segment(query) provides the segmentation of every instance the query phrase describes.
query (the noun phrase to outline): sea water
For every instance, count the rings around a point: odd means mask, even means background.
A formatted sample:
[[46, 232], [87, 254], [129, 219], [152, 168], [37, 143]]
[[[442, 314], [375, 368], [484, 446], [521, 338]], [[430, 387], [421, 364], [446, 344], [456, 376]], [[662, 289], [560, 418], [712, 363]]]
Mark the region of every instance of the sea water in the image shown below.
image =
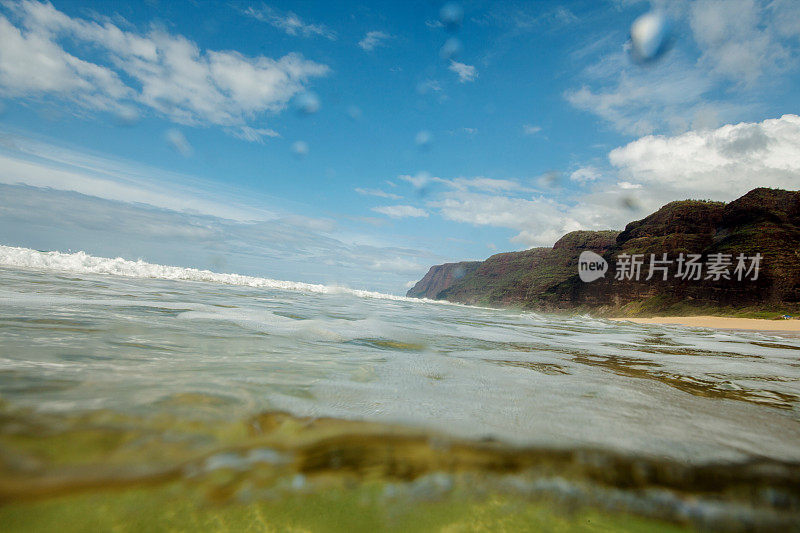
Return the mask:
[[[735, 464], [766, 460], [789, 465], [800, 462], [800, 338], [772, 334], [624, 323], [585, 316], [556, 316], [525, 311], [478, 308], [350, 289], [234, 275], [114, 259], [0, 246], [0, 400], [17, 424], [26, 419], [48, 420], [40, 424], [80, 425], [88, 412], [148, 421], [160, 416], [211, 425], [251, 419], [261, 413], [280, 412], [297, 417], [332, 418], [399, 426], [472, 442], [492, 442], [521, 449], [602, 450], [627, 457], [656, 458], [684, 465]], [[169, 429], [148, 429], [148, 438], [167, 441]], [[137, 458], [141, 462], [153, 461], [153, 454]], [[29, 439], [48, 431], [39, 427]]]

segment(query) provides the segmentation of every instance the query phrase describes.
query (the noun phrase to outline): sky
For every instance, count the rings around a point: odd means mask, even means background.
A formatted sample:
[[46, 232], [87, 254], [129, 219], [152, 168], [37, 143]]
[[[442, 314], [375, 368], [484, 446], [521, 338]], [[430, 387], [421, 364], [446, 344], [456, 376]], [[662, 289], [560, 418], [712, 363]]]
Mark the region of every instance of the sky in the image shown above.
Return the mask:
[[[630, 0], [555, 2], [277, 2], [180, 0], [48, 2], [4, 0], [0, 2], [0, 244], [92, 254], [299, 281], [334, 284], [401, 294], [437, 262], [482, 259], [495, 253], [552, 245], [563, 233], [581, 229], [618, 229], [671, 201], [692, 198], [729, 201], [758, 186], [798, 189], [800, 172], [800, 2], [793, 0], [711, 0], [654, 2]], [[660, 45], [642, 56], [643, 45]]]

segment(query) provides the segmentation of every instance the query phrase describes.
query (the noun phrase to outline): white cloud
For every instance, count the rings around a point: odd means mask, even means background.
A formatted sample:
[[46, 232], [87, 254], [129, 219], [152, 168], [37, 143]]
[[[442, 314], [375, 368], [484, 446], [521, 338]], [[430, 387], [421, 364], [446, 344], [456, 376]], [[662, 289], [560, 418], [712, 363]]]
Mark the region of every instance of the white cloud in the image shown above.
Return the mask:
[[510, 240], [526, 247], [551, 244], [566, 232], [581, 229], [582, 225], [568, 216], [566, 207], [546, 197], [522, 198], [483, 194], [461, 191], [452, 191], [444, 194], [442, 198], [430, 202], [429, 206], [438, 209], [441, 215], [448, 220], [480, 226], [490, 226], [513, 229], [519, 233]]
[[455, 189], [462, 190], [466, 190], [470, 189], [474, 190], [495, 192], [502, 191], [518, 191], [526, 189], [514, 180], [480, 177], [468, 178], [459, 177], [450, 180], [438, 178], [432, 178], [433, 180], [450, 186]]
[[417, 84], [417, 92], [420, 94], [426, 94], [430, 92], [442, 92], [442, 87], [438, 80], [431, 79], [427, 79], [422, 81]]
[[[795, 2], [793, 8], [786, 2], [778, 3], [777, 10], [770, 4], [753, 0], [700, 0], [690, 5], [689, 20], [694, 38], [703, 51], [699, 62], [715, 73], [746, 85], [751, 85], [764, 75], [783, 71], [791, 64], [796, 62], [789, 47], [777, 39], [773, 28], [787, 17], [796, 20], [800, 17], [800, 4]], [[794, 32], [800, 32], [796, 27]]]
[[0, 15], [0, 68], [0, 95], [8, 97], [42, 96], [48, 94], [55, 94], [63, 98], [77, 102], [86, 107], [106, 110], [117, 109], [116, 101], [132, 96], [132, 91], [124, 85], [115, 72], [107, 68], [84, 61], [68, 53], [49, 39], [48, 35], [42, 32], [22, 31], [10, 23], [8, 19]]
[[391, 193], [386, 192], [378, 189], [356, 188], [355, 187], [354, 191], [361, 195], [378, 197], [397, 200], [402, 198], [401, 196]]
[[690, 126], [699, 112], [713, 109], [722, 120], [742, 111], [744, 105], [715, 102], [705, 96], [715, 88], [714, 80], [703, 72], [693, 68], [687, 68], [681, 62], [665, 58], [657, 67], [648, 69], [623, 67], [628, 61], [623, 52], [603, 62], [604, 69], [620, 72], [610, 83], [600, 83], [600, 88], [594, 88], [589, 85], [565, 93], [566, 100], [577, 108], [591, 112], [612, 124], [615, 129], [631, 135], [646, 135], [658, 130], [684, 130]]
[[696, 198], [730, 201], [757, 187], [776, 187], [796, 190], [800, 181], [800, 115], [785, 115], [778, 119], [770, 119], [757, 123], [742, 123], [670, 136], [646, 136], [609, 152], [610, 167], [602, 169], [589, 165], [578, 168], [570, 176], [571, 181], [585, 184], [585, 192], [564, 189], [550, 197], [527, 195], [531, 191], [514, 181], [482, 178], [428, 179], [447, 188], [429, 194], [427, 207], [446, 219], [467, 224], [505, 228], [517, 232], [510, 241], [525, 247], [551, 245], [565, 233], [580, 229], [620, 229], [632, 219], [646, 215], [671, 201]]
[[402, 257], [388, 257], [377, 259], [366, 265], [365, 265], [368, 269], [376, 271], [387, 271], [399, 273], [414, 273], [419, 272], [427, 267], [415, 260]]
[[473, 82], [477, 77], [477, 70], [474, 66], [451, 60], [448, 69], [457, 74], [459, 78], [459, 83]]
[[539, 126], [527, 124], [523, 125], [523, 133], [526, 135], [534, 135], [540, 132], [543, 129]]
[[176, 151], [185, 157], [191, 156], [193, 149], [184, 135], [180, 130], [174, 129], [170, 129], [165, 132], [165, 139], [170, 146]]
[[[102, 24], [68, 16], [48, 4], [27, 0], [9, 7], [20, 18], [19, 28], [0, 14], [0, 37], [4, 43], [0, 53], [0, 94], [23, 98], [39, 98], [50, 95], [78, 102], [91, 109], [115, 110], [135, 104], [143, 105], [176, 123], [199, 126], [218, 125], [240, 137], [257, 142], [272, 130], [243, 129], [259, 114], [280, 112], [293, 96], [303, 91], [310, 79], [329, 74], [329, 67], [305, 59], [299, 54], [290, 53], [278, 59], [261, 56], [248, 57], [233, 51], [202, 50], [187, 38], [155, 28], [144, 34], [123, 30], [107, 21]], [[93, 47], [107, 64], [92, 63], [67, 53], [60, 43], [68, 40], [78, 44], [77, 51]]]
[[75, 192], [109, 200], [139, 203], [176, 211], [189, 211], [233, 220], [248, 221], [276, 217], [273, 212], [253, 207], [253, 195], [238, 196], [227, 190], [222, 190], [207, 181], [199, 183], [195, 178], [136, 163], [101, 157], [65, 149], [59, 146], [9, 134], [1, 134], [6, 140], [0, 147], [0, 184], [24, 184], [29, 186]]
[[565, 98], [575, 107], [591, 112], [609, 123], [619, 132], [639, 136], [658, 132], [677, 133], [701, 127], [712, 128], [735, 121], [764, 107], [758, 91], [772, 89], [783, 75], [797, 71], [800, 48], [800, 3], [793, 0], [676, 0], [654, 3], [670, 16], [674, 24], [677, 45], [660, 60], [646, 67], [632, 63], [620, 40], [599, 40], [600, 47], [586, 46], [596, 58], [583, 72], [582, 86], [565, 92]]
[[186, 266], [312, 283], [325, 283], [398, 293], [410, 277], [421, 277], [430, 265], [444, 258], [416, 250], [347, 242], [326, 234], [337, 228], [333, 221], [294, 215], [259, 222], [233, 220], [201, 214], [158, 208], [144, 204], [108, 200], [72, 192], [18, 185], [0, 184], [0, 243], [44, 250], [82, 250], [97, 256], [139, 259], [159, 264]]
[[597, 180], [602, 176], [599, 170], [593, 166], [586, 166], [577, 169], [570, 174], [570, 180], [575, 182], [582, 183], [592, 182]]
[[249, 142], [254, 142], [263, 144], [265, 137], [280, 137], [280, 134], [274, 130], [266, 128], [255, 128], [248, 126], [244, 126], [236, 128], [228, 128], [224, 131], [232, 136]]
[[[141, 258], [157, 263], [217, 269], [221, 263], [227, 271], [287, 279], [314, 282], [344, 284], [360, 288], [396, 292], [411, 275], [421, 277], [429, 265], [447, 258], [415, 249], [389, 246], [382, 240], [340, 228], [335, 220], [292, 213], [286, 201], [263, 196], [255, 191], [237, 191], [230, 187], [136, 163], [79, 152], [0, 131], [0, 239], [0, 243], [41, 249], [64, 250], [70, 248], [107, 257]], [[273, 210], [270, 205], [282, 206]]]
[[673, 196], [698, 197], [730, 200], [757, 186], [768, 186], [796, 189], [800, 183], [800, 115], [785, 115], [778, 119], [770, 119], [757, 123], [742, 123], [724, 126], [714, 130], [692, 131], [676, 136], [647, 136], [611, 151], [608, 158], [620, 175], [645, 186], [648, 190], [659, 191]]
[[427, 217], [429, 216], [425, 210], [409, 205], [395, 205], [393, 206], [381, 206], [372, 208], [373, 211], [383, 214], [392, 218], [405, 218], [410, 217], [414, 218]]
[[381, 31], [369, 31], [358, 44], [364, 51], [371, 51], [380, 46], [384, 46], [386, 41], [392, 37], [391, 35]]
[[297, 15], [291, 11], [284, 13], [263, 4], [259, 9], [250, 6], [242, 12], [260, 21], [265, 22], [283, 31], [288, 35], [308, 37], [315, 36], [321, 36], [331, 40], [336, 40], [337, 34], [322, 24], [318, 24], [306, 23]]
[[420, 172], [415, 175], [402, 175], [398, 176], [398, 180], [409, 182], [415, 189], [420, 189], [428, 185], [433, 178], [429, 173], [425, 172]]

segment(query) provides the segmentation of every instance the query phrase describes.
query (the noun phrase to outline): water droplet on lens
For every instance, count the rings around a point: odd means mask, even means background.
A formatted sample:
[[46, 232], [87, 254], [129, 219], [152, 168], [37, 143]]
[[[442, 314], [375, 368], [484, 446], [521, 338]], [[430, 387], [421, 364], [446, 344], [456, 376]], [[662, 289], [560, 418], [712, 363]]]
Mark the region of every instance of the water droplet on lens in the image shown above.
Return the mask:
[[359, 120], [362, 116], [362, 111], [359, 107], [355, 105], [352, 105], [347, 108], [347, 113], [350, 118], [354, 120]]
[[440, 13], [440, 20], [448, 31], [456, 31], [460, 26], [463, 20], [464, 13], [461, 5], [455, 2], [449, 2], [442, 6]]
[[295, 100], [295, 104], [300, 113], [308, 115], [318, 112], [321, 106], [318, 96], [312, 92], [304, 92], [297, 96]]
[[641, 206], [637, 199], [631, 196], [625, 196], [620, 199], [620, 204], [622, 207], [631, 211], [639, 211], [641, 208]]
[[557, 188], [561, 187], [563, 179], [562, 173], [556, 170], [546, 172], [539, 180], [540, 184], [546, 187], [551, 188]]
[[304, 141], [297, 141], [292, 144], [292, 152], [298, 157], [303, 157], [307, 155], [309, 151], [309, 145]]
[[425, 130], [421, 130], [416, 134], [415, 139], [415, 143], [421, 148], [425, 149], [429, 148], [432, 141], [432, 135], [429, 131]]
[[655, 11], [651, 11], [637, 18], [631, 26], [630, 34], [631, 38], [631, 54], [634, 60], [644, 63], [653, 61], [661, 57], [670, 47], [672, 43], [671, 26], [667, 17], [663, 14]]
[[462, 51], [462, 45], [460, 40], [454, 37], [450, 37], [444, 44], [440, 50], [440, 58], [447, 60], [456, 58]]

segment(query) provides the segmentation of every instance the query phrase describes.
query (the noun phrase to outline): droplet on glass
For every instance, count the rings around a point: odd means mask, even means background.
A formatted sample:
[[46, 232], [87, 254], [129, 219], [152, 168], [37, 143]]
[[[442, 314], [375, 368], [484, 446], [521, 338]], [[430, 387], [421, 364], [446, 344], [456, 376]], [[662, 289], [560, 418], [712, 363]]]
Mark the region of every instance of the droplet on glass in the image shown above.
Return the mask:
[[362, 111], [358, 106], [354, 105], [350, 105], [347, 109], [347, 113], [350, 118], [354, 120], [359, 120], [362, 116]]
[[415, 137], [415, 144], [421, 148], [425, 149], [429, 148], [432, 141], [432, 134], [426, 130], [422, 130], [417, 133]]
[[631, 26], [630, 34], [631, 38], [631, 55], [635, 61], [643, 63], [651, 62], [660, 58], [667, 52], [672, 43], [671, 29], [669, 19], [663, 14], [656, 11], [651, 11], [637, 18]]
[[448, 31], [456, 31], [461, 25], [463, 21], [464, 11], [460, 4], [453, 2], [445, 3], [440, 10], [440, 20]]
[[321, 106], [318, 96], [312, 92], [304, 92], [296, 97], [295, 102], [298, 112], [307, 115], [313, 114], [318, 112]]
[[545, 173], [539, 180], [540, 184], [545, 187], [550, 188], [558, 188], [562, 186], [563, 179], [564, 177], [561, 172], [556, 170], [552, 170]]
[[638, 211], [641, 209], [641, 205], [635, 197], [631, 196], [624, 196], [620, 198], [620, 205], [624, 208], [631, 211]]
[[456, 58], [460, 54], [462, 50], [462, 45], [460, 40], [455, 37], [450, 37], [443, 45], [440, 50], [440, 57], [443, 59], [448, 60]]
[[308, 144], [304, 141], [297, 141], [292, 144], [292, 152], [298, 157], [304, 157], [308, 154], [309, 150]]

